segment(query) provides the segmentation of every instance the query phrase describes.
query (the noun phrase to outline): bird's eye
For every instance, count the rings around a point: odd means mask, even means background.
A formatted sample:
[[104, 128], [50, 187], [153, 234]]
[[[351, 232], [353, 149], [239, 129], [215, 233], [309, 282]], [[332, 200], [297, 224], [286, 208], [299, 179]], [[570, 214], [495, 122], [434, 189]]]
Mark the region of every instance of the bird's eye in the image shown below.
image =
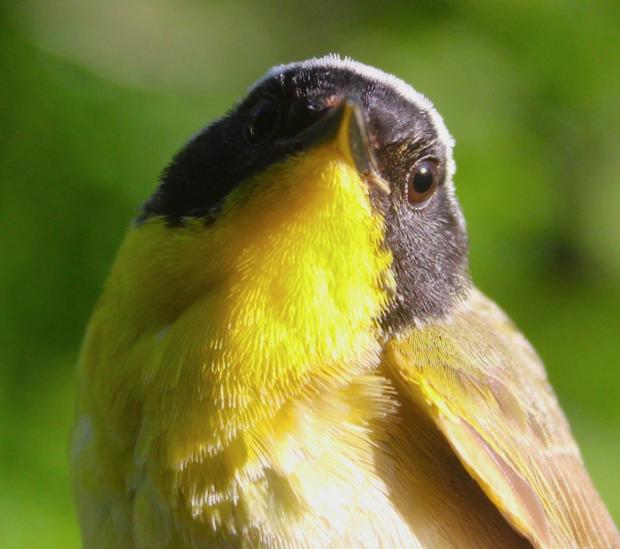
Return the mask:
[[429, 160], [424, 160], [417, 163], [410, 174], [407, 184], [407, 195], [409, 203], [418, 208], [423, 207], [433, 195], [437, 189], [438, 183], [437, 165], [433, 162]]
[[244, 132], [246, 140], [251, 144], [255, 145], [261, 143], [274, 134], [278, 127], [280, 120], [280, 110], [276, 102], [272, 98], [265, 97], [258, 100], [250, 112]]

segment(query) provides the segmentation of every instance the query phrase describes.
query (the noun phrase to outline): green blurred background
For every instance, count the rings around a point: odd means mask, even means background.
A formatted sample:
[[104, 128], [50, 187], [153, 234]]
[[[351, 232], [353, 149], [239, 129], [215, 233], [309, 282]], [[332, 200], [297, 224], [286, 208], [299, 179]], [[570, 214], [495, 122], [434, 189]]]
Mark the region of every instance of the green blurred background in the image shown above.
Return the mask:
[[0, 291], [0, 547], [77, 547], [78, 534], [68, 490], [67, 449], [75, 392], [75, 362], [83, 329], [128, 222], [154, 187], [160, 170], [188, 136], [225, 110], [271, 65], [330, 52], [348, 55], [401, 76], [433, 100], [456, 138], [457, 186], [469, 224], [474, 280], [512, 315], [545, 359], [552, 381], [569, 416], [591, 472], [617, 521], [620, 517], [620, 283], [620, 2], [431, 0], [408, 4], [316, 0], [312, 2], [201, 2], [189, 0], [24, 0], [0, 5], [0, 221], [2, 265]]

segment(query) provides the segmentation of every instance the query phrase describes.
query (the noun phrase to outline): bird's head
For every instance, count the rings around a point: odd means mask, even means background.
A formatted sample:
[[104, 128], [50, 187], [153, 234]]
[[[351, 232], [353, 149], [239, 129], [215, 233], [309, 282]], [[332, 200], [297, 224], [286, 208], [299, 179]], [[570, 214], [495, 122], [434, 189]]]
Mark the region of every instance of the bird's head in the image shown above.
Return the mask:
[[[466, 233], [460, 207], [454, 194], [452, 140], [440, 116], [428, 100], [399, 79], [356, 62], [330, 57], [275, 67], [266, 74], [234, 109], [196, 135], [176, 156], [164, 172], [159, 188], [144, 206], [138, 226], [158, 225], [160, 231], [190, 235], [175, 242], [202, 242], [188, 263], [187, 254], [160, 252], [173, 262], [170, 268], [180, 277], [187, 275], [187, 286], [210, 284], [234, 271], [239, 281], [251, 271], [272, 279], [269, 291], [281, 291], [290, 299], [290, 292], [278, 287], [310, 275], [317, 292], [326, 291], [339, 280], [349, 287], [352, 280], [366, 280], [386, 293], [375, 313], [386, 330], [395, 331], [418, 320], [443, 315], [468, 286]], [[184, 273], [183, 262], [192, 273]]]

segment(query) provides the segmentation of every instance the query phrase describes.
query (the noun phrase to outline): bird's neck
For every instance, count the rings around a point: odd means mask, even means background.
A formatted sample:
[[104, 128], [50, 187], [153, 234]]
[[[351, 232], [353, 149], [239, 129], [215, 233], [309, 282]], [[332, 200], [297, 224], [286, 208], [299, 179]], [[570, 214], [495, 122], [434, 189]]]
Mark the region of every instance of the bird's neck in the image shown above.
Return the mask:
[[[147, 381], [140, 399], [152, 402], [153, 415], [162, 423], [152, 426], [162, 446], [158, 452], [172, 469], [181, 469], [189, 462], [197, 462], [233, 443], [235, 439], [270, 420], [286, 402], [304, 392], [347, 381], [376, 361], [378, 324], [393, 285], [390, 269], [391, 257], [383, 246], [384, 231], [381, 218], [375, 214], [356, 171], [340, 161], [327, 162], [322, 158], [314, 180], [306, 177], [302, 184], [276, 186], [278, 196], [260, 195], [242, 215], [223, 212], [217, 225], [206, 230], [199, 220], [182, 227], [168, 228], [164, 222], [152, 221], [131, 231], [117, 265], [139, 261], [142, 278], [127, 279], [127, 271], [113, 272], [106, 293], [113, 294], [123, 310], [141, 310], [142, 334], [137, 327], [137, 316], [129, 316], [127, 326], [119, 328], [126, 338], [155, 338]], [[313, 173], [312, 167], [300, 166], [300, 173]]]
[[[318, 167], [299, 165], [299, 173], [316, 175], [273, 185], [273, 196], [268, 195], [272, 178], [246, 191], [257, 193], [257, 198], [239, 197], [243, 210], [225, 209], [214, 226], [206, 227], [200, 219], [172, 228], [156, 218], [130, 230], [93, 317], [80, 362], [86, 367], [83, 410], [100, 419], [105, 431], [115, 435], [105, 446], [116, 445], [120, 469], [131, 479], [143, 477], [148, 469], [159, 496], [188, 511], [190, 523], [196, 513], [213, 521], [235, 502], [240, 490], [253, 494], [255, 482], [291, 438], [304, 438], [299, 431], [315, 412], [295, 414], [298, 405], [309, 411], [326, 395], [337, 394], [353, 379], [379, 363], [379, 322], [393, 289], [390, 254], [383, 247], [384, 231], [382, 220], [374, 212], [357, 173], [341, 162], [320, 161]], [[328, 400], [333, 406], [322, 411], [321, 430], [342, 422], [363, 421], [366, 412], [358, 411], [360, 398], [354, 393]], [[377, 397], [382, 389], [371, 383], [361, 391]]]
[[[223, 266], [218, 284], [198, 300], [179, 321], [195, 339], [183, 339], [185, 348], [177, 351], [187, 357], [181, 366], [184, 371], [176, 376], [180, 385], [171, 394], [177, 416], [183, 417], [182, 426], [174, 436], [180, 440], [192, 440], [193, 449], [175, 441], [170, 447], [183, 448], [178, 459], [195, 459], [207, 447], [214, 449], [227, 445], [235, 437], [274, 417], [284, 403], [305, 391], [331, 384], [342, 383], [369, 366], [369, 357], [377, 357], [378, 320], [387, 303], [390, 284], [390, 255], [383, 249], [383, 222], [373, 211], [357, 173], [341, 163], [334, 162], [327, 176], [324, 169], [317, 175], [318, 181], [306, 181], [256, 205], [256, 211], [245, 213], [244, 222], [221, 220], [221, 240], [230, 244], [212, 263]], [[302, 173], [313, 173], [308, 167], [302, 167]]]

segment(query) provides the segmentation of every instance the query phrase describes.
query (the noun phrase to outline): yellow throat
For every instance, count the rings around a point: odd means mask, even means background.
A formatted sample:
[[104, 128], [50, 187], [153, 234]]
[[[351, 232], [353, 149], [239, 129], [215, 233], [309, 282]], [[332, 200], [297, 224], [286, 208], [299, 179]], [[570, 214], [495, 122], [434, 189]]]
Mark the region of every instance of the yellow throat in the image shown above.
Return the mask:
[[[259, 455], [267, 432], [287, 429], [287, 424], [270, 422], [288, 400], [344, 385], [378, 361], [377, 324], [394, 284], [390, 271], [391, 256], [383, 247], [383, 223], [370, 204], [368, 192], [355, 167], [334, 147], [324, 146], [271, 167], [230, 194], [212, 226], [194, 219], [182, 227], [169, 227], [159, 218], [130, 229], [88, 330], [81, 363], [86, 386], [82, 388], [82, 411], [107, 420], [99, 428], [112, 434], [119, 446], [115, 455], [126, 453], [129, 463], [148, 464], [162, 492], [190, 499], [210, 481], [225, 491], [238, 466]], [[141, 474], [119, 462], [119, 475]]]

